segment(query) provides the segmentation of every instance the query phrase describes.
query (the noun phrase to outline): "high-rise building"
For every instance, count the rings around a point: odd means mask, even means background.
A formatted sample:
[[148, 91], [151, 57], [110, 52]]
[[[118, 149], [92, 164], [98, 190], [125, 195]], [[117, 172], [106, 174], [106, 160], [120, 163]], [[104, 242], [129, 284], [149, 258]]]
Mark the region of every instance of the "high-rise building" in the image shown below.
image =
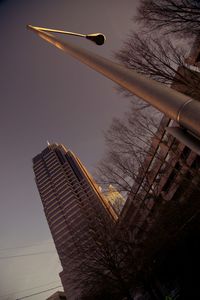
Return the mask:
[[77, 271], [82, 261], [84, 261], [83, 252], [84, 245], [90, 243], [94, 242], [90, 233], [92, 229], [98, 230], [98, 223], [103, 219], [114, 221], [116, 217], [114, 212], [107, 203], [103, 195], [94, 181], [80, 161], [72, 152], [66, 149], [63, 145], [53, 144], [49, 145], [39, 154], [33, 158], [33, 166], [36, 182], [41, 198], [43, 204], [44, 210], [50, 229], [61, 263], [63, 270], [60, 274], [61, 280], [68, 300], [79, 299], [82, 290], [79, 287]]

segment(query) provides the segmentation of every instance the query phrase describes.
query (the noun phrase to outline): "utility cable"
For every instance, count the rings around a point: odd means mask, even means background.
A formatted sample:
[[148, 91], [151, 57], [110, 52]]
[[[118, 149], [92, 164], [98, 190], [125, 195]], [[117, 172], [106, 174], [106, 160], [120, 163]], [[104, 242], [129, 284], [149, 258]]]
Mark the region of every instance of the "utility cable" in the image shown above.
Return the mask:
[[17, 294], [30, 291], [31, 290], [44, 287], [50, 285], [54, 283], [55, 285], [55, 283], [59, 283], [59, 281], [54, 281], [41, 285], [26, 289], [20, 291], [10, 292], [12, 293], [5, 294], [1, 296], [0, 297], [0, 298], [9, 296], [10, 295]]
[[56, 251], [45, 251], [41, 252], [29, 253], [16, 255], [4, 256], [0, 256], [0, 259], [8, 259], [13, 258], [24, 257], [37, 255], [46, 254], [52, 253], [56, 254]]
[[15, 300], [19, 300], [23, 299], [37, 295], [41, 294], [48, 291], [53, 290], [57, 288], [61, 287], [63, 286], [58, 286], [53, 288], [52, 288], [38, 292], [38, 293], [31, 294], [23, 297], [18, 298]]
[[[0, 248], [0, 251], [12, 250], [19, 249], [28, 248], [42, 246], [40, 247], [45, 246], [47, 245], [38, 243], [36, 244], [28, 245], [13, 247], [4, 248]], [[53, 241], [48, 241], [46, 242], [44, 243], [52, 243], [53, 245]]]

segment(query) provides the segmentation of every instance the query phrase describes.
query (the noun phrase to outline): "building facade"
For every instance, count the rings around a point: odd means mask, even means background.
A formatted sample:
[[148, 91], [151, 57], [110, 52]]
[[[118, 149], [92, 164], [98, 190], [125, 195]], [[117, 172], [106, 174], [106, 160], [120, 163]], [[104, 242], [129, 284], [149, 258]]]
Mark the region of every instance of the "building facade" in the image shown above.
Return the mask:
[[66, 295], [67, 299], [79, 299], [81, 292], [78, 279], [78, 272], [82, 263], [84, 263], [84, 257], [82, 249], [90, 243], [94, 242], [90, 233], [92, 229], [97, 231], [101, 221], [107, 219], [113, 223], [116, 217], [114, 212], [108, 204], [94, 181], [77, 157], [72, 152], [68, 150], [62, 145], [51, 144], [39, 154], [33, 158], [33, 167], [35, 175], [35, 179], [40, 195], [50, 230], [60, 259], [63, 270], [60, 274], [61, 279]]

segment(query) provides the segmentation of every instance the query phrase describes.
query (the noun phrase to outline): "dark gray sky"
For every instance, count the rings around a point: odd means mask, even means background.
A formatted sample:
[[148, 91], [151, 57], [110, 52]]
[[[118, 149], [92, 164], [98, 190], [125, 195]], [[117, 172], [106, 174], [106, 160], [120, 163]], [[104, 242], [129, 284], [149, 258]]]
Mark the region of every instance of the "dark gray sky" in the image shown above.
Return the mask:
[[[1, 167], [0, 178], [1, 208], [0, 210], [0, 299], [13, 299], [42, 289], [40, 288], [21, 293], [19, 291], [52, 282], [54, 283], [43, 288], [56, 286], [58, 268], [58, 260], [55, 254], [45, 254], [38, 256], [5, 259], [1, 259], [3, 256], [27, 253], [52, 249], [51, 238], [35, 184], [32, 169], [32, 157], [39, 153], [46, 145], [46, 141], [63, 143], [74, 152], [91, 172], [95, 169], [95, 165], [102, 156], [105, 148], [102, 131], [107, 129], [114, 116], [122, 116], [130, 101], [115, 92], [115, 84], [46, 43], [31, 32], [26, 30], [26, 24], [54, 28], [83, 33], [102, 32], [107, 36], [107, 41], [104, 46], [98, 47], [86, 40], [72, 37], [65, 37], [73, 42], [104, 56], [112, 58], [113, 52], [119, 50], [134, 25], [131, 19], [135, 13], [136, 1], [130, 0], [86, 0], [82, 1], [56, 0], [5, 0], [0, 2], [0, 22], [1, 34], [0, 57], [0, 84], [1, 98], [0, 121], [1, 150], [0, 163]], [[2, 248], [15, 248], [24, 245], [36, 245], [31, 248], [24, 248], [3, 251]], [[41, 295], [32, 299], [44, 299], [45, 295]], [[2, 296], [17, 291], [16, 295]]]

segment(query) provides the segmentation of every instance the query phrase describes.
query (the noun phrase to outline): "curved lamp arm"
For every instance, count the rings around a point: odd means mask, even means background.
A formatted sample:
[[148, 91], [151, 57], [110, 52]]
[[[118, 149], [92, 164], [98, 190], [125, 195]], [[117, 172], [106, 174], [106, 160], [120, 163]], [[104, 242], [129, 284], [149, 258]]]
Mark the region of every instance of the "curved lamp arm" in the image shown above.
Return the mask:
[[47, 28], [34, 26], [30, 25], [27, 25], [27, 28], [30, 29], [35, 29], [41, 31], [56, 33], [64, 34], [69, 35], [77, 36], [86, 38], [98, 45], [103, 45], [106, 39], [105, 35], [101, 33], [83, 34], [72, 32], [61, 30]]

